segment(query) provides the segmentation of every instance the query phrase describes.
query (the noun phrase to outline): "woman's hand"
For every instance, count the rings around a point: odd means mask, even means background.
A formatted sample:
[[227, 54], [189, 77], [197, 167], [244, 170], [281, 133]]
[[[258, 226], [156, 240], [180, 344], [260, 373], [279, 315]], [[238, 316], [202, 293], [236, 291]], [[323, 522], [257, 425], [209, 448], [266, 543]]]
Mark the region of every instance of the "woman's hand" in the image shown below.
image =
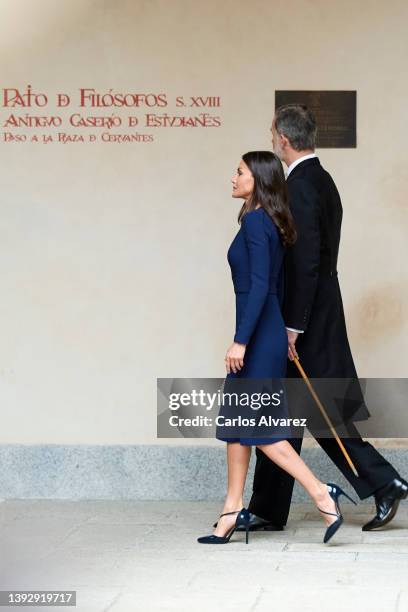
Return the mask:
[[228, 374], [232, 372], [236, 373], [238, 371], [243, 367], [244, 363], [244, 356], [246, 349], [246, 345], [235, 342], [234, 341], [227, 351], [226, 355], [225, 360], [226, 369]]

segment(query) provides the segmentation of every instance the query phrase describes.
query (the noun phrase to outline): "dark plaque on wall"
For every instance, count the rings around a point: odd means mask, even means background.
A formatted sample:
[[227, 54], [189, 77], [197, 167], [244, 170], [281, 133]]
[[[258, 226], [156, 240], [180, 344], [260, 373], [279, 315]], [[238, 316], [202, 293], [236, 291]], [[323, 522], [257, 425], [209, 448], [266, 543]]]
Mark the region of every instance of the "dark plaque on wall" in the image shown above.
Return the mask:
[[317, 136], [317, 148], [356, 148], [356, 91], [288, 91], [275, 91], [275, 108], [287, 104], [295, 103], [304, 104], [312, 110], [316, 117], [318, 129]]

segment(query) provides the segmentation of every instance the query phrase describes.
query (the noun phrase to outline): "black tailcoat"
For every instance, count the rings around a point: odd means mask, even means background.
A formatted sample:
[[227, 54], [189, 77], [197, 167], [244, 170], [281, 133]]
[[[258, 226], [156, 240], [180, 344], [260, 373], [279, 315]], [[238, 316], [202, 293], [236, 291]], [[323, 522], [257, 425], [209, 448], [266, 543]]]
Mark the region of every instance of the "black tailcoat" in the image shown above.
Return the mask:
[[[299, 335], [296, 345], [301, 363], [308, 376], [312, 378], [341, 378], [356, 379], [356, 372], [347, 336], [342, 300], [337, 275], [337, 261], [339, 249], [342, 217], [342, 207], [339, 194], [331, 175], [322, 168], [318, 158], [310, 158], [301, 162], [293, 169], [288, 178], [289, 201], [298, 234], [297, 243], [287, 251], [285, 267], [285, 294], [283, 310], [286, 327], [304, 331]], [[355, 489], [361, 499], [367, 497], [399, 475], [395, 469], [369, 442], [363, 440], [352, 422], [348, 428], [352, 437], [343, 438], [342, 441], [359, 473], [359, 477], [354, 476], [334, 438], [315, 436], [320, 445]], [[293, 487], [293, 478], [272, 462], [257, 448], [253, 492], [249, 507], [250, 511], [277, 524], [285, 524], [288, 516]], [[288, 377], [298, 377], [299, 373], [294, 363], [288, 361]], [[289, 441], [298, 453], [301, 448], [302, 438], [295, 438]]]
[[[337, 272], [337, 264], [343, 211], [339, 194], [332, 178], [321, 166], [318, 158], [311, 158], [300, 163], [290, 174], [287, 181], [290, 205], [298, 235], [297, 241], [287, 252], [285, 267], [285, 297], [283, 311], [286, 326], [304, 331], [298, 338], [296, 345], [302, 365], [309, 377], [353, 378], [357, 376], [348, 340], [342, 301]], [[292, 362], [289, 366], [289, 376], [293, 373], [295, 367]]]

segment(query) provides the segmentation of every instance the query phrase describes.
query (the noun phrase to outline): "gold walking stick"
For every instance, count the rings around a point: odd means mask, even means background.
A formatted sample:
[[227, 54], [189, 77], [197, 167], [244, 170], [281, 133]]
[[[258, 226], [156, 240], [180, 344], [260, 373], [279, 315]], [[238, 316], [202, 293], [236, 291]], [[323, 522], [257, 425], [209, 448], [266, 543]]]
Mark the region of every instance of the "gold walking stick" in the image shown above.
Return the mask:
[[299, 358], [294, 357], [294, 361], [311, 394], [320, 410], [321, 413], [329, 426], [331, 431], [337, 442], [349, 465], [355, 476], [359, 476], [355, 467], [342, 442], [334, 428], [320, 400], [312, 386], [298, 359]]

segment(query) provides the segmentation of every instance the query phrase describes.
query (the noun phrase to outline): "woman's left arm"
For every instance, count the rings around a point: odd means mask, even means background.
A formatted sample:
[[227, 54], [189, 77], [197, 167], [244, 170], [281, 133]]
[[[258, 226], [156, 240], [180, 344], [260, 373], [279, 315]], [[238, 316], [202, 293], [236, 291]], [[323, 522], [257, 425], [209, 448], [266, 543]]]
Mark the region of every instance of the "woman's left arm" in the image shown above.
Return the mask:
[[234, 337], [234, 342], [228, 350], [226, 357], [226, 366], [228, 371], [228, 364], [234, 372], [242, 367], [246, 347], [253, 333], [259, 319], [269, 291], [270, 257], [270, 246], [269, 239], [264, 226], [264, 216], [258, 212], [252, 211], [244, 216], [242, 220], [242, 228], [248, 249], [250, 269], [250, 287], [246, 307], [244, 313]]
[[234, 341], [243, 344], [248, 344], [251, 337], [256, 326], [266, 300], [269, 289], [270, 259], [270, 248], [269, 237], [264, 226], [264, 215], [256, 211], [252, 211], [244, 216], [242, 222], [242, 227], [247, 245], [249, 254], [250, 276], [250, 286], [245, 310], [234, 337]]

